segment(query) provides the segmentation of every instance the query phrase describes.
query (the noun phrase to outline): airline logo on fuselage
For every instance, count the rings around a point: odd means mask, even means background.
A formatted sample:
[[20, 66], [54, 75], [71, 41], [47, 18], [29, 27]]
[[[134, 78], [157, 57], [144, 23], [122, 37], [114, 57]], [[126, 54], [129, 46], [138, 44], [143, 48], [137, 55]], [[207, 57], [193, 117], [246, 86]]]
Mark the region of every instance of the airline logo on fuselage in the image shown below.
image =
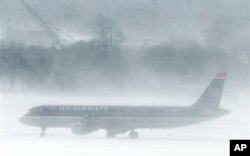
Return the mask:
[[107, 111], [108, 109], [108, 107], [106, 106], [60, 106], [59, 109], [61, 111]]

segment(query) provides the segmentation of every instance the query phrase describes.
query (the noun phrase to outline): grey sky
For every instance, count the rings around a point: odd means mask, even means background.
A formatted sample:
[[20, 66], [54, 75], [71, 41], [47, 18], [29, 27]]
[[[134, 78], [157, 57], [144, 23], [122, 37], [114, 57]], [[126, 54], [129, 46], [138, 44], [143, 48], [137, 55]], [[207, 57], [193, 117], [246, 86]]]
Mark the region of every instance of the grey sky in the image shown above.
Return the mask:
[[[132, 41], [149, 40], [149, 41], [153, 39], [160, 40], [179, 39], [177, 38], [196, 40], [203, 42], [213, 35], [211, 31], [218, 31], [217, 28], [222, 26], [229, 34], [237, 31], [237, 34], [245, 34], [249, 33], [250, 11], [250, 0], [190, 0], [52, 0], [45, 0], [41, 1], [33, 0], [25, 0], [33, 9], [37, 11], [40, 15], [48, 24], [53, 29], [57, 29], [74, 37], [79, 38], [83, 38], [91, 36], [89, 24], [97, 14], [101, 14], [109, 16], [115, 19], [126, 35], [127, 39]], [[41, 30], [40, 26], [32, 19], [19, 0], [0, 0], [1, 18], [1, 28], [5, 27], [8, 20], [10, 19], [12, 29], [17, 30], [23, 30], [27, 31], [32, 30]]]

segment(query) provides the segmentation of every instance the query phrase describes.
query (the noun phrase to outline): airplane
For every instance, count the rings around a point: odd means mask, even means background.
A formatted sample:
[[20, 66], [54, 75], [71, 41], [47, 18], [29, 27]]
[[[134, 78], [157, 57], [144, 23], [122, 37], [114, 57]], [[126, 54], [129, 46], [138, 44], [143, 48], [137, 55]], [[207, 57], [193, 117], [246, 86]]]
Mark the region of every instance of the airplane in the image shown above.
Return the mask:
[[140, 135], [134, 130], [139, 129], [164, 129], [182, 127], [204, 122], [210, 120], [229, 114], [229, 110], [219, 108], [226, 75], [225, 73], [219, 72], [216, 75], [205, 90], [194, 104], [187, 106], [144, 106], [112, 105], [48, 105], [36, 106], [32, 108], [24, 115], [19, 119], [21, 123], [31, 126], [39, 127], [43, 130], [39, 136], [44, 137], [46, 128], [70, 128], [73, 134], [80, 135], [84, 135], [89, 134], [100, 129], [105, 129], [107, 132], [105, 137], [113, 138], [118, 134], [129, 132], [129, 138], [136, 138]]

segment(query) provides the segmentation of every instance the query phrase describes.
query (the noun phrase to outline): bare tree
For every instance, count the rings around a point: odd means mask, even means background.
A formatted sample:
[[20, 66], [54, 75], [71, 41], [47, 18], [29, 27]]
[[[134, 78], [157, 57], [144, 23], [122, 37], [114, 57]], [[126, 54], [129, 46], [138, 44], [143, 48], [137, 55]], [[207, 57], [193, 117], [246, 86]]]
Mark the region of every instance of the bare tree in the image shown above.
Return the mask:
[[96, 46], [103, 52], [107, 55], [110, 55], [121, 50], [121, 44], [124, 40], [124, 36], [122, 32], [115, 22], [112, 18], [106, 17], [102, 15], [97, 15], [94, 21], [91, 26], [92, 26], [93, 31], [93, 35]]

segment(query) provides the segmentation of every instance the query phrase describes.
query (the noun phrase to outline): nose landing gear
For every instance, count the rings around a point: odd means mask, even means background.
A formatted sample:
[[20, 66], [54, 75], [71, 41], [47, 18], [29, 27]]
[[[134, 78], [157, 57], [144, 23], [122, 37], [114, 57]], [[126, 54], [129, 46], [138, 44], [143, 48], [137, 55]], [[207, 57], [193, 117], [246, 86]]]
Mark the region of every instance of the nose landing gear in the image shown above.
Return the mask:
[[134, 139], [138, 138], [139, 135], [138, 132], [137, 132], [133, 130], [133, 132], [132, 130], [129, 134], [129, 138]]
[[45, 137], [45, 133], [46, 127], [41, 127], [42, 131], [40, 134], [40, 137]]

